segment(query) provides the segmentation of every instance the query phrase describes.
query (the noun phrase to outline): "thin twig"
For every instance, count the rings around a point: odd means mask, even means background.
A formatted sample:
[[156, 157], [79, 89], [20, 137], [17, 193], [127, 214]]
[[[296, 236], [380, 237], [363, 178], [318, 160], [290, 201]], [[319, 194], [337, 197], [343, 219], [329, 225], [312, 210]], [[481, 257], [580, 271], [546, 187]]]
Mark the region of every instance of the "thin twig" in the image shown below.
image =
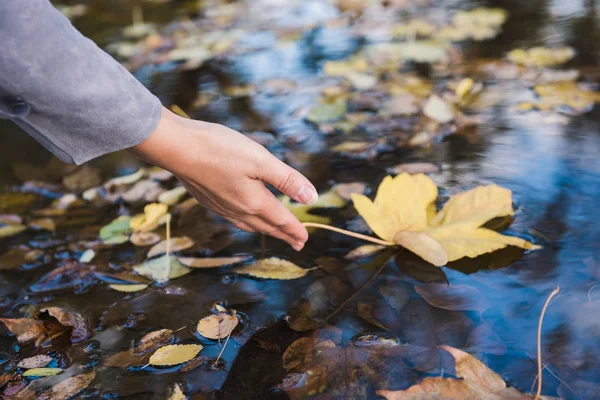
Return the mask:
[[167, 259], [169, 258], [171, 250], [171, 245], [170, 241], [171, 237], [171, 231], [170, 227], [171, 221], [171, 214], [167, 214], [166, 219], [166, 253]]
[[332, 231], [348, 236], [371, 242], [377, 244], [385, 246], [393, 246], [397, 245], [393, 242], [383, 240], [365, 235], [342, 229], [325, 224], [315, 223], [306, 222], [302, 224], [306, 227], [310, 227], [324, 229]]
[[537, 353], [538, 375], [538, 380], [537, 391], [534, 400], [538, 399], [541, 393], [542, 387], [542, 373], [543, 371], [542, 366], [541, 343], [542, 324], [545, 313], [548, 306], [551, 300], [555, 295], [559, 293], [561, 287], [556, 286], [550, 294], [547, 299], [542, 309], [539, 320], [537, 334]]
[[389, 258], [385, 260], [377, 270], [372, 274], [370, 278], [366, 281], [349, 297], [324, 319], [324, 321], [328, 321], [336, 315], [351, 301], [366, 287], [381, 273], [386, 266], [392, 259], [395, 255], [394, 251]]
[[226, 341], [223, 346], [217, 358], [214, 363], [215, 367], [217, 366], [220, 359], [226, 347], [232, 332], [231, 331], [227, 337]]

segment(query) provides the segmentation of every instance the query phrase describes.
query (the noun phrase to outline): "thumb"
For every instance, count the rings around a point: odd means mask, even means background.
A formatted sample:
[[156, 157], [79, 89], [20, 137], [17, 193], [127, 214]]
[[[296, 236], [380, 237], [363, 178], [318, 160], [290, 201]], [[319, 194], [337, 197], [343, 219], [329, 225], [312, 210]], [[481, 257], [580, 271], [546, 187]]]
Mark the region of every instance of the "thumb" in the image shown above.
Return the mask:
[[270, 153], [267, 161], [261, 164], [258, 178], [272, 185], [280, 191], [294, 200], [308, 205], [313, 204], [318, 200], [318, 194], [315, 188], [309, 180], [297, 171], [281, 161]]

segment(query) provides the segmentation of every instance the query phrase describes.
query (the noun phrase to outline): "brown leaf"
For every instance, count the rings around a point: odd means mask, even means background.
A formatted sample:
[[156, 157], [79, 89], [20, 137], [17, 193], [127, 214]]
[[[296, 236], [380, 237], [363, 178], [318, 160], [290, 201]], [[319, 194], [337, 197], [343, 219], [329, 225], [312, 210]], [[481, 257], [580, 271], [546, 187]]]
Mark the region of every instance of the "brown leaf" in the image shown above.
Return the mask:
[[17, 367], [27, 369], [37, 368], [41, 368], [47, 366], [51, 361], [52, 363], [53, 358], [47, 355], [36, 355], [38, 356], [29, 357], [22, 360], [18, 363]]
[[160, 241], [160, 237], [157, 233], [151, 232], [135, 232], [130, 236], [130, 240], [135, 246], [142, 247], [154, 245]]
[[198, 333], [207, 338], [212, 339], [223, 339], [230, 335], [237, 325], [239, 321], [235, 309], [230, 313], [222, 312], [205, 317], [199, 321], [196, 328]]
[[72, 376], [62, 381], [43, 393], [37, 398], [40, 400], [66, 400], [74, 396], [89, 386], [90, 383], [95, 379], [96, 373], [93, 371], [88, 373]]
[[377, 394], [389, 400], [406, 400], [413, 399], [417, 400], [437, 399], [460, 400], [492, 399], [505, 400], [533, 399], [532, 395], [521, 393], [514, 388], [508, 387], [502, 378], [478, 360], [469, 354], [457, 349], [447, 346], [441, 346], [442, 349], [450, 353], [456, 361], [456, 376], [462, 380], [450, 378], [430, 377], [406, 390], [378, 390]]
[[484, 294], [473, 287], [465, 284], [450, 285], [434, 283], [430, 283], [425, 285], [415, 286], [415, 290], [431, 305], [438, 308], [449, 310], [472, 310], [482, 312], [489, 308], [491, 304]]
[[132, 366], [139, 366], [147, 364], [149, 360], [151, 353], [140, 354], [136, 354], [135, 349], [129, 349], [117, 353], [110, 356], [102, 360], [102, 364], [109, 367], [113, 367], [126, 368]]
[[250, 256], [235, 256], [233, 257], [219, 257], [205, 258], [183, 257], [178, 257], [179, 261], [183, 264], [189, 267], [194, 268], [215, 268], [219, 267], [232, 265], [249, 261], [253, 258]]
[[323, 341], [317, 341], [313, 338], [303, 337], [295, 341], [287, 348], [282, 357], [283, 363], [283, 368], [288, 372], [299, 372], [304, 371], [310, 367], [313, 361], [313, 353], [317, 348], [336, 347], [335, 343], [329, 340]]
[[168, 244], [166, 240], [160, 242], [155, 245], [149, 250], [147, 254], [147, 258], [151, 258], [161, 254], [166, 253], [168, 245], [170, 245], [170, 251], [175, 252], [185, 250], [192, 247], [194, 245], [194, 241], [190, 238], [186, 236], [180, 237], [174, 237], [170, 239]]
[[39, 321], [31, 318], [20, 318], [16, 319], [6, 318], [0, 318], [0, 320], [15, 337], [20, 344], [25, 344], [43, 337], [46, 335], [46, 332], [43, 321]]
[[49, 308], [40, 310], [40, 312], [48, 312], [51, 316], [55, 317], [62, 326], [72, 328], [71, 335], [71, 341], [74, 343], [87, 339], [90, 335], [88, 322], [79, 312], [58, 307], [49, 307]]
[[357, 304], [358, 315], [363, 319], [369, 323], [387, 331], [390, 331], [387, 327], [373, 317], [373, 307], [371, 304], [361, 303]]
[[142, 337], [135, 351], [137, 353], [148, 353], [154, 351], [160, 347], [169, 343], [173, 337], [173, 331], [170, 329], [163, 329], [151, 332]]
[[62, 181], [65, 187], [70, 191], [74, 192], [78, 192], [83, 191], [92, 187], [97, 186], [101, 183], [101, 179], [99, 169], [93, 168], [86, 164], [85, 164], [80, 167], [74, 172], [70, 174], [63, 177]]

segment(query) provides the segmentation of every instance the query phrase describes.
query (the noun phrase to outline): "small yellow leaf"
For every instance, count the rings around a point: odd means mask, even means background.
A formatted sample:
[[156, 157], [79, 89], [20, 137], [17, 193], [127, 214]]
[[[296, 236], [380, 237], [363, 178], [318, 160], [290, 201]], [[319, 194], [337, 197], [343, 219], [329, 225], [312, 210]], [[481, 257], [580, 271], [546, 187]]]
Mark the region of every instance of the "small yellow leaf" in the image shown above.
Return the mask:
[[300, 203], [294, 202], [287, 196], [282, 196], [278, 198], [289, 211], [301, 222], [310, 222], [326, 224], [330, 223], [330, 218], [325, 216], [311, 214], [310, 211], [317, 208], [340, 208], [346, 205], [348, 201], [338, 195], [333, 189], [327, 192], [320, 194], [317, 202], [311, 205], [307, 205]]
[[167, 214], [168, 208], [167, 204], [157, 203], [151, 203], [146, 205], [144, 209], [144, 214], [137, 215], [131, 219], [130, 224], [130, 228], [134, 231], [143, 231], [141, 232], [149, 231], [155, 229], [158, 225], [160, 218]]
[[176, 257], [166, 255], [145, 262], [133, 268], [138, 273], [159, 283], [163, 283], [171, 279], [177, 278], [192, 272], [189, 268], [180, 263]]
[[149, 286], [146, 284], [112, 284], [108, 286], [110, 287], [110, 288], [119, 292], [127, 292], [125, 293], [133, 292], [137, 292], [145, 289]]
[[394, 242], [401, 246], [418, 255], [426, 261], [436, 266], [442, 266], [448, 263], [448, 257], [442, 244], [430, 236], [422, 232], [400, 231], [394, 237]]
[[349, 252], [344, 258], [351, 260], [357, 259], [364, 258], [368, 257], [377, 253], [386, 247], [386, 246], [370, 244], [368, 245], [363, 245], [356, 248]]
[[259, 278], [268, 279], [289, 280], [304, 277], [307, 273], [316, 268], [310, 268], [308, 269], [302, 268], [286, 260], [280, 259], [272, 256], [271, 258], [259, 260], [247, 266], [234, 269], [234, 272]]
[[182, 186], [181, 186], [162, 193], [158, 197], [158, 202], [171, 206], [175, 205], [187, 194], [187, 190]]
[[96, 253], [93, 249], [88, 249], [80, 256], [79, 261], [79, 262], [84, 263], [90, 263], [93, 259], [95, 257]]
[[105, 187], [117, 186], [122, 185], [129, 185], [134, 183], [140, 179], [145, 175], [146, 171], [144, 168], [140, 168], [139, 170], [132, 174], [111, 179], [104, 184]]
[[28, 228], [24, 225], [16, 224], [14, 225], [10, 225], [0, 226], [0, 239], [12, 236], [20, 233], [26, 230]]
[[155, 245], [149, 250], [147, 254], [147, 258], [151, 258], [161, 254], [165, 253], [169, 243], [170, 251], [173, 252], [180, 251], [188, 249], [194, 245], [194, 241], [190, 238], [186, 236], [176, 237], [171, 238], [168, 242], [165, 240]]
[[197, 332], [203, 336], [210, 339], [223, 339], [230, 335], [237, 325], [239, 321], [234, 309], [231, 314], [226, 312], [222, 312], [218, 314], [212, 314], [200, 320], [197, 325]]
[[173, 391], [170, 396], [168, 400], [185, 400], [188, 398], [187, 397], [183, 392], [180, 385], [179, 384], [175, 384]]
[[463, 78], [458, 84], [455, 91], [456, 96], [458, 100], [460, 100], [464, 98], [471, 90], [473, 88], [474, 82], [471, 78]]
[[214, 268], [236, 264], [249, 261], [253, 258], [250, 256], [236, 256], [232, 257], [223, 257], [205, 258], [183, 257], [178, 257], [178, 260], [183, 264], [189, 267], [194, 268]]
[[159, 348], [150, 358], [149, 364], [160, 366], [168, 366], [180, 364], [188, 361], [196, 357], [203, 347], [202, 345], [189, 344], [185, 345], [169, 345]]
[[432, 94], [423, 107], [423, 114], [429, 118], [437, 122], [442, 124], [447, 123], [455, 119], [455, 112], [451, 104], [450, 104], [440, 97]]
[[62, 372], [63, 370], [59, 368], [33, 368], [28, 370], [23, 373], [23, 376], [27, 377], [32, 376], [40, 377], [56, 375]]

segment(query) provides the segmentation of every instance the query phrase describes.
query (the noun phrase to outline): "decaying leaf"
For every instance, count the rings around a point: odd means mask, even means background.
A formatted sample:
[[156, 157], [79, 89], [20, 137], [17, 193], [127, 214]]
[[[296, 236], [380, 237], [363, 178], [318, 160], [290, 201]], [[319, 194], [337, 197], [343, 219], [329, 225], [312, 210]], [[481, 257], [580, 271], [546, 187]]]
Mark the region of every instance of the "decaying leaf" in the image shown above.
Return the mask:
[[31, 376], [36, 377], [40, 377], [56, 375], [64, 371], [60, 368], [31, 368], [33, 369], [29, 369], [23, 373], [23, 376], [27, 377]]
[[458, 379], [437, 377], [429, 377], [406, 390], [378, 390], [377, 394], [389, 400], [407, 400], [412, 399], [416, 400], [437, 399], [459, 400], [472, 399], [510, 399], [514, 400], [523, 399], [533, 399], [534, 395], [523, 394], [514, 388], [507, 386], [503, 379], [481, 362], [469, 354], [455, 348], [447, 346], [441, 346], [442, 349], [450, 353], [454, 358], [456, 362], [455, 368]]
[[226, 266], [247, 262], [252, 260], [252, 256], [246, 255], [248, 256], [217, 257], [207, 258], [182, 257], [178, 257], [178, 260], [183, 264], [191, 268], [214, 268]]
[[138, 366], [147, 364], [151, 354], [161, 347], [168, 344], [173, 339], [173, 331], [169, 329], [161, 329], [161, 330], [150, 332], [144, 336], [136, 347], [128, 349], [112, 355], [102, 360], [102, 364], [106, 366], [113, 367], [126, 368], [130, 366]]
[[232, 270], [237, 273], [263, 279], [273, 279], [284, 280], [297, 279], [306, 276], [307, 273], [316, 268], [301, 268], [293, 263], [276, 257], [270, 257], [272, 258], [258, 260], [251, 264]]
[[37, 368], [42, 368], [46, 366], [53, 361], [53, 358], [47, 355], [36, 355], [38, 356], [29, 357], [22, 360], [17, 364], [18, 368], [28, 369]]
[[145, 353], [149, 352], [154, 351], [160, 347], [169, 343], [173, 337], [174, 332], [170, 329], [162, 329], [160, 330], [154, 331], [147, 334], [141, 339], [138, 345], [135, 350], [136, 353]]
[[235, 309], [231, 312], [221, 312], [217, 314], [212, 314], [201, 319], [198, 323], [196, 329], [198, 333], [207, 338], [212, 339], [223, 339], [230, 335], [237, 325], [239, 321]]
[[136, 292], [144, 290], [148, 288], [148, 284], [112, 284], [108, 286], [115, 291], [129, 293]]
[[54, 220], [50, 218], [38, 218], [40, 219], [35, 219], [30, 221], [28, 225], [34, 229], [45, 230], [52, 232], [56, 232], [56, 224]]
[[369, 323], [380, 328], [389, 332], [389, 328], [388, 328], [380, 322], [374, 318], [373, 313], [373, 307], [371, 304], [363, 303], [358, 303], [357, 306], [358, 316], [360, 317]]
[[167, 366], [180, 364], [189, 361], [198, 355], [203, 346], [192, 344], [185, 345], [169, 345], [159, 348], [150, 358], [150, 364], [160, 366]]
[[129, 239], [135, 246], [141, 247], [150, 246], [160, 242], [160, 237], [157, 233], [151, 232], [134, 232]]
[[156, 228], [158, 225], [160, 218], [167, 214], [168, 208], [167, 204], [159, 203], [150, 203], [144, 207], [144, 214], [137, 215], [130, 220], [130, 226], [133, 231], [138, 232], [143, 232], [150, 231]]
[[188, 398], [187, 397], [183, 392], [180, 385], [176, 383], [171, 394], [168, 400], [185, 400]]
[[191, 270], [180, 262], [177, 257], [165, 255], [145, 262], [133, 268], [135, 272], [159, 283], [167, 282], [168, 280], [178, 278], [191, 272]]
[[463, 284], [451, 285], [435, 283], [415, 286], [415, 290], [432, 306], [448, 310], [473, 310], [482, 312], [491, 306], [485, 295], [473, 287], [468, 285]]
[[151, 258], [161, 254], [166, 253], [168, 247], [171, 252], [175, 252], [185, 250], [194, 246], [194, 241], [190, 238], [186, 236], [171, 238], [169, 242], [165, 240], [160, 242], [155, 245], [149, 250], [147, 254], [147, 258]]
[[43, 321], [27, 318], [11, 319], [13, 318], [0, 318], [0, 320], [16, 338], [19, 343], [24, 344], [28, 343], [34, 340], [37, 340], [46, 336], [46, 330]]
[[495, 185], [481, 186], [452, 197], [437, 214], [433, 205], [438, 195], [436, 184], [424, 174], [411, 175], [404, 173], [392, 178], [387, 176], [380, 185], [374, 203], [364, 195], [353, 195], [354, 206], [373, 231], [384, 240], [404, 246], [427, 261], [439, 266], [444, 265], [446, 261], [454, 261], [464, 257], [473, 258], [483, 254], [498, 250], [510, 245], [527, 249], [538, 249], [539, 247], [523, 239], [511, 236], [506, 236], [481, 226], [492, 219], [513, 214], [511, 191]]
[[74, 396], [89, 386], [90, 383], [95, 379], [96, 373], [93, 371], [88, 373], [72, 376], [62, 381], [48, 390], [42, 393], [37, 399], [40, 400], [66, 400]]

